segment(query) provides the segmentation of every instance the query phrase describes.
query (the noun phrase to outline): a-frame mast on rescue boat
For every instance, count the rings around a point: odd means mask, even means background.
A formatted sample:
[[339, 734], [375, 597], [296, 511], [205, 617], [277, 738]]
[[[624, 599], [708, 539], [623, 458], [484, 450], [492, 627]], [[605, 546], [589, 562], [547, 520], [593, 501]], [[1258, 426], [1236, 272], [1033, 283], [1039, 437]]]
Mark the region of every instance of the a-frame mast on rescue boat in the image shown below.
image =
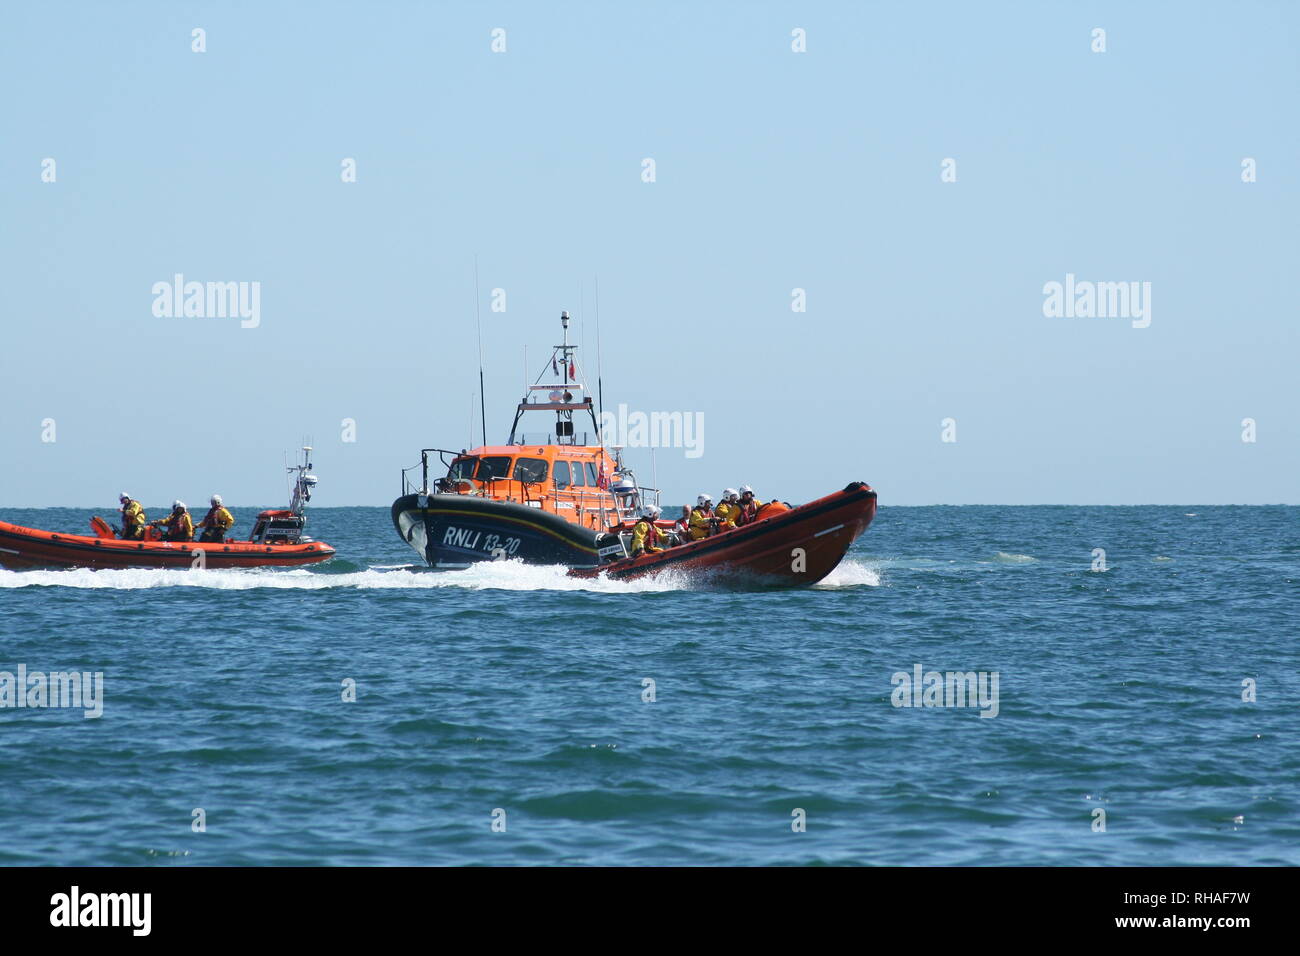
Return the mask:
[[[507, 443], [515, 446], [520, 421], [525, 412], [551, 410], [555, 411], [557, 416], [555, 437], [557, 445], [576, 445], [577, 441], [573, 425], [573, 413], [585, 411], [590, 415], [596, 439], [595, 445], [602, 445], [599, 421], [595, 412], [593, 401], [585, 385], [577, 378], [578, 370], [574, 356], [579, 346], [568, 344], [570, 316], [567, 311], [562, 311], [563, 343], [554, 346], [550, 362], [553, 374], [563, 379], [557, 383], [544, 383], [540, 380], [546, 374], [544, 369], [518, 406]], [[546, 402], [529, 401], [530, 393], [547, 392]], [[574, 397], [574, 390], [585, 393], [580, 399]]]

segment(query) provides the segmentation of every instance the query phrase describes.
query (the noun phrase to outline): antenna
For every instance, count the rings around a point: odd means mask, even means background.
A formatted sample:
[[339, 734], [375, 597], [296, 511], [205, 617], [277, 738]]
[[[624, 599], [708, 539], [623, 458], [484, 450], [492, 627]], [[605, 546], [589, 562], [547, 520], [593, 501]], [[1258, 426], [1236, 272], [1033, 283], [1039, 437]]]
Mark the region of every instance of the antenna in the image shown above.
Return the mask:
[[476, 331], [478, 347], [480, 386], [480, 408], [482, 419], [482, 425], [483, 445], [486, 446], [486, 419], [484, 395], [484, 379], [480, 313], [479, 269], [477, 255], [475, 255], [474, 262], [475, 286], [475, 307]]
[[310, 443], [311, 438], [307, 436], [302, 447], [302, 463], [288, 468], [291, 485], [291, 496], [289, 510], [295, 515], [301, 517], [306, 505], [310, 500], [312, 491], [319, 480], [310, 471], [313, 466], [311, 459], [313, 448]]
[[[598, 275], [595, 279], [594, 302], [595, 310], [597, 345], [598, 385], [598, 404], [601, 420], [603, 420], [603, 384], [601, 354], [601, 349]], [[603, 436], [598, 434], [598, 438], [603, 445]]]
[[570, 361], [568, 341], [568, 333], [570, 321], [570, 314], [566, 311], [562, 311], [561, 316], [561, 321], [563, 333], [562, 358], [564, 364], [562, 371], [563, 377], [563, 384], [569, 385], [569, 365]]

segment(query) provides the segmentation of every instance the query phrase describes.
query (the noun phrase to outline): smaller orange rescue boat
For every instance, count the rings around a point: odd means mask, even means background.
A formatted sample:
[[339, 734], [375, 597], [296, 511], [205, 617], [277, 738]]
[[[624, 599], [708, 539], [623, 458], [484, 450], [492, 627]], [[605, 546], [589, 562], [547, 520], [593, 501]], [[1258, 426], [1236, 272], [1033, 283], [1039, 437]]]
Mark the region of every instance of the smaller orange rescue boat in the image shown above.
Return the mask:
[[295, 478], [288, 510], [265, 510], [258, 515], [249, 541], [165, 541], [150, 527], [144, 540], [120, 540], [105, 520], [97, 516], [91, 519], [92, 535], [69, 534], [32, 529], [0, 521], [0, 567], [11, 569], [48, 568], [143, 568], [210, 569], [271, 566], [297, 566], [329, 560], [336, 550], [303, 534], [306, 519], [305, 506], [318, 479], [310, 473], [309, 447], [304, 447], [303, 463], [288, 469]]
[[[693, 541], [680, 540], [671, 521], [656, 521], [673, 545], [663, 550], [615, 560], [598, 567], [573, 567], [568, 572], [569, 576], [626, 580], [671, 571], [680, 572], [718, 584], [738, 584], [748, 587], [795, 587], [816, 584], [836, 568], [853, 542], [867, 529], [876, 514], [877, 493], [863, 482], [854, 482], [837, 492], [795, 508], [775, 501], [761, 508], [753, 522]], [[631, 534], [620, 534], [626, 550]]]

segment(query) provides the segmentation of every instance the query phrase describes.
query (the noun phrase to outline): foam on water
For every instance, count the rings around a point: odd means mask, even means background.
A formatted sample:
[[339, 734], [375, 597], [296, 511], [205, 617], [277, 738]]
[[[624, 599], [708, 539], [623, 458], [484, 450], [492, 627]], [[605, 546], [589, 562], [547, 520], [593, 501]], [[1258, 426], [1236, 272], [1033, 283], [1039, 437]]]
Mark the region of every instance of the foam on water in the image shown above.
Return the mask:
[[850, 560], [844, 560], [825, 578], [813, 587], [819, 589], [835, 589], [867, 586], [872, 587], [880, 586], [881, 578], [878, 570], [865, 564]]
[[[628, 581], [569, 577], [564, 567], [532, 565], [518, 561], [480, 562], [466, 569], [439, 571], [403, 566], [372, 566], [363, 571], [337, 574], [320, 573], [304, 569], [81, 569], [12, 571], [0, 569], [0, 589], [35, 587], [61, 587], [79, 589], [129, 590], [183, 587], [223, 590], [288, 589], [297, 590], [359, 589], [428, 590], [443, 588], [524, 591], [584, 591], [600, 593], [647, 593], [686, 590], [709, 585], [704, 581], [670, 571], [655, 576]], [[845, 588], [880, 585], [879, 571], [852, 561], [845, 561], [815, 587], [822, 588]]]
[[1021, 564], [1036, 562], [1037, 559], [1029, 555], [1017, 553], [1011, 553], [999, 551], [994, 555], [994, 560], [1000, 563]]
[[359, 572], [328, 574], [301, 569], [278, 570], [270, 569], [84, 569], [12, 571], [0, 569], [0, 589], [48, 586], [82, 589], [131, 590], [176, 587], [228, 590], [279, 589], [302, 590], [348, 589], [434, 589], [450, 587], [474, 590], [563, 591], [587, 591], [609, 593], [633, 593], [681, 590], [689, 586], [689, 582], [671, 573], [632, 581], [571, 578], [564, 567], [528, 565], [518, 561], [483, 562], [462, 570], [441, 571], [377, 566]]

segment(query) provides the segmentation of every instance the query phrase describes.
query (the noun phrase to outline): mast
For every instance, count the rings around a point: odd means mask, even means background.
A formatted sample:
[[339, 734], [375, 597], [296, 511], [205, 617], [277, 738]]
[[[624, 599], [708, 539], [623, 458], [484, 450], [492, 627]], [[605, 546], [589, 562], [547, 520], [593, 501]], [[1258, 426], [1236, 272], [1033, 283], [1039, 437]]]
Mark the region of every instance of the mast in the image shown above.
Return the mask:
[[[524, 413], [530, 411], [552, 410], [556, 412], [555, 444], [572, 445], [578, 443], [573, 425], [573, 411], [586, 411], [590, 416], [598, 445], [601, 439], [592, 398], [588, 395], [579, 398], [574, 395], [574, 391], [587, 392], [587, 387], [578, 379], [575, 354], [579, 347], [569, 343], [570, 314], [565, 310], [561, 315], [562, 335], [563, 341], [554, 347], [549, 365], [555, 380], [546, 384], [542, 380], [548, 372], [545, 367], [518, 405], [508, 444], [516, 444], [519, 423]], [[529, 402], [529, 394], [539, 391], [546, 392], [546, 402]]]
[[296, 516], [302, 516], [307, 503], [311, 497], [311, 492], [319, 480], [309, 472], [312, 467], [310, 454], [313, 449], [311, 445], [303, 445], [302, 450], [302, 463], [288, 468], [289, 475], [294, 477], [289, 510]]
[[603, 419], [603, 380], [599, 309], [599, 285], [597, 276], [595, 280], [594, 301], [596, 325], [598, 383], [597, 398], [601, 418]]
[[479, 276], [477, 256], [475, 256], [475, 306], [476, 332], [478, 348], [480, 387], [480, 408], [482, 419], [482, 428], [483, 444], [487, 445], [486, 426], [486, 417], [484, 395], [484, 380], [483, 357], [481, 333], [480, 306]]

